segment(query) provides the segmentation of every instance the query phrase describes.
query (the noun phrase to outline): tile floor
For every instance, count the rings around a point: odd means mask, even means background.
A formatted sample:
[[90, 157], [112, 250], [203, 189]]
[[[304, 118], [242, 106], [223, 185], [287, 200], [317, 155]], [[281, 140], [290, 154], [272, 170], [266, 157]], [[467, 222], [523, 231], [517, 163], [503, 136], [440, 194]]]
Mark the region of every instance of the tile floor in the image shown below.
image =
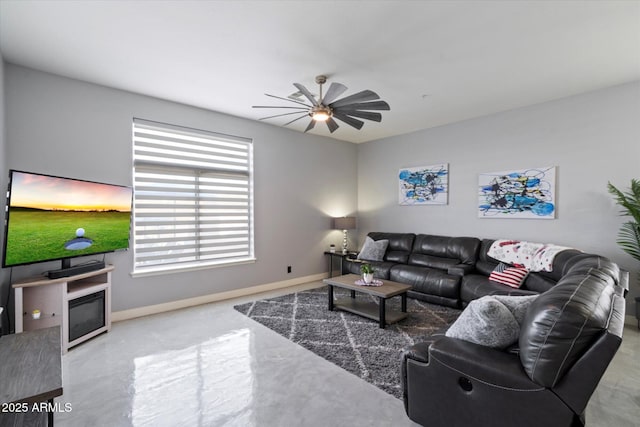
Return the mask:
[[[116, 323], [108, 334], [104, 334], [73, 349], [63, 357], [63, 396], [55, 402], [71, 403], [71, 411], [56, 413], [55, 423], [57, 427], [140, 426], [368, 426], [417, 426], [407, 418], [401, 401], [343, 370], [235, 311], [232, 306], [239, 303], [319, 286], [317, 282], [287, 289]], [[587, 426], [635, 427], [640, 415], [640, 331], [627, 326], [623, 344], [587, 407]]]

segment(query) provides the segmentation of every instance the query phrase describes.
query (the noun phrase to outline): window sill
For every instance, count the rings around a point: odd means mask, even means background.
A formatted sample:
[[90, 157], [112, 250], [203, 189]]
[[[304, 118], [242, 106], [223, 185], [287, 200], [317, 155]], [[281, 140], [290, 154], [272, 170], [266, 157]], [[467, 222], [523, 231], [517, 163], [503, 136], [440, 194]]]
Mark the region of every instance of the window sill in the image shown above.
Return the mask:
[[244, 258], [230, 261], [224, 261], [201, 263], [185, 264], [170, 266], [165, 266], [142, 268], [134, 271], [130, 273], [131, 277], [135, 278], [161, 275], [194, 271], [238, 265], [254, 263], [256, 262], [256, 258]]

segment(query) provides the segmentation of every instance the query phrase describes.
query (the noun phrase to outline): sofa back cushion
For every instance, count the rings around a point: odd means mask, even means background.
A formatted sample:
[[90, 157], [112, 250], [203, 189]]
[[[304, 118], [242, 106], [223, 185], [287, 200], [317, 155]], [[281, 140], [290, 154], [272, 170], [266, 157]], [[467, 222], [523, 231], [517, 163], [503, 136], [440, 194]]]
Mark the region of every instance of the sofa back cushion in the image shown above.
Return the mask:
[[582, 254], [580, 256], [572, 259], [572, 263], [567, 269], [567, 274], [580, 274], [587, 273], [599, 275], [603, 275], [612, 277], [617, 285], [620, 285], [620, 270], [618, 265], [607, 258], [598, 255]]
[[484, 275], [489, 276], [499, 263], [499, 261], [487, 255], [489, 250], [491, 246], [494, 241], [493, 239], [481, 239], [477, 262], [475, 265], [476, 269], [479, 273]]
[[[521, 289], [542, 293], [547, 291], [553, 287], [574, 265], [585, 259], [594, 257], [596, 255], [586, 254], [574, 249], [558, 252], [553, 261], [552, 272], [547, 272], [543, 271], [530, 273], [523, 284]], [[499, 261], [487, 255], [490, 248], [495, 239], [482, 239], [480, 246], [478, 260], [476, 264], [476, 270], [483, 275], [489, 276], [494, 269], [498, 265]]]
[[574, 272], [570, 272], [553, 287], [535, 300], [529, 309], [519, 337], [520, 359], [527, 374], [535, 382], [546, 387], [553, 387], [561, 380], [563, 376], [591, 345], [596, 337], [606, 329], [612, 312], [613, 302], [616, 291], [615, 280], [606, 269], [599, 270], [596, 262], [592, 260], [590, 268], [586, 264]]
[[[581, 259], [594, 256], [574, 249], [570, 249], [559, 252], [554, 258], [551, 272], [542, 271], [536, 272], [534, 277], [538, 276], [540, 279], [537, 283], [549, 283], [554, 284], [560, 280], [569, 270], [573, 265]], [[524, 285], [529, 289], [541, 292], [545, 291], [550, 288], [542, 286], [541, 288], [537, 289], [535, 284], [532, 279], [532, 283], [531, 286], [528, 282]]]
[[411, 250], [415, 239], [415, 234], [411, 233], [398, 233], [376, 232], [371, 232], [367, 235], [375, 241], [380, 240], [387, 240], [389, 241], [384, 258], [384, 261], [406, 264], [408, 261]]
[[409, 258], [409, 264], [412, 265], [443, 269], [447, 269], [452, 266], [459, 264], [467, 264], [472, 265], [476, 262], [480, 245], [479, 239], [468, 237], [451, 237], [419, 234], [415, 237], [412, 252]]

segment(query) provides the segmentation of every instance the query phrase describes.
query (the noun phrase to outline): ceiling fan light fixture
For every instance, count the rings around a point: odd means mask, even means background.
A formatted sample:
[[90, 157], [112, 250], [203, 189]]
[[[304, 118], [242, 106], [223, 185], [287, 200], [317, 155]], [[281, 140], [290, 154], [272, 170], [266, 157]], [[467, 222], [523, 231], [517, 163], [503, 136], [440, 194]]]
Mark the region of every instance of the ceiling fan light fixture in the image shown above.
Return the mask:
[[[261, 120], [294, 115], [298, 116], [284, 124], [285, 127], [306, 117], [311, 118], [304, 132], [312, 130], [317, 122], [324, 122], [331, 133], [337, 130], [339, 126], [336, 119], [356, 129], [360, 130], [364, 124], [363, 119], [379, 122], [382, 120], [382, 115], [376, 111], [390, 111], [389, 104], [381, 100], [377, 94], [370, 90], [364, 90], [352, 95], [339, 98], [348, 89], [343, 84], [332, 82], [324, 96], [322, 85], [326, 83], [327, 78], [323, 75], [316, 76], [316, 82], [319, 86], [319, 96], [312, 94], [306, 87], [299, 83], [292, 83], [299, 90], [287, 98], [268, 94], [264, 94], [270, 97], [294, 103], [296, 105], [279, 106], [259, 105], [252, 108], [281, 108], [295, 111], [259, 118]], [[300, 94], [306, 99], [301, 99]]]
[[318, 106], [314, 106], [311, 110], [310, 115], [314, 121], [326, 122], [332, 115], [332, 112], [330, 108], [320, 105]]

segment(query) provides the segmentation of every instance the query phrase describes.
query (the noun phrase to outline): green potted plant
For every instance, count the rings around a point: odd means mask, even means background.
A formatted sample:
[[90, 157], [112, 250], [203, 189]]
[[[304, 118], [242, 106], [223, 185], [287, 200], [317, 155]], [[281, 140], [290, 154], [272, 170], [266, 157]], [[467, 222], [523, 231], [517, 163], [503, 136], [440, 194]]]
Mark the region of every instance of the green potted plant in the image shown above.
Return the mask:
[[[608, 190], [614, 197], [618, 205], [622, 207], [621, 215], [632, 217], [629, 221], [623, 223], [619, 231], [617, 243], [622, 249], [638, 261], [640, 261], [640, 180], [632, 178], [630, 190], [625, 192], [619, 190], [609, 182], [608, 185]], [[638, 320], [638, 325], [640, 328], [640, 297], [635, 297], [636, 307], [636, 317]]]
[[372, 265], [367, 263], [363, 263], [360, 267], [360, 270], [362, 274], [364, 282], [367, 284], [371, 283], [373, 279], [373, 274], [375, 270], [373, 266]]

